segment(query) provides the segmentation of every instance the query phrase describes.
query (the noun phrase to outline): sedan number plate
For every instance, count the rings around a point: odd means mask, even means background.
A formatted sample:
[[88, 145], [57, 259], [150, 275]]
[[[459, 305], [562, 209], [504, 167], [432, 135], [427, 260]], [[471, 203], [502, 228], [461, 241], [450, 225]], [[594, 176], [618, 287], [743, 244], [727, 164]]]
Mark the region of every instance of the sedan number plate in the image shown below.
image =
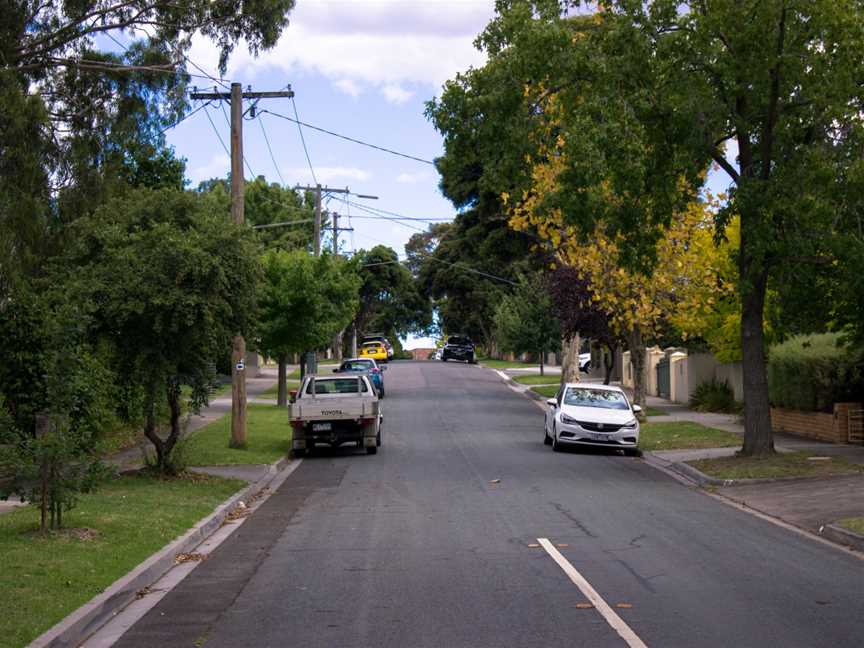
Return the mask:
[[593, 440], [607, 440], [608, 436], [606, 434], [596, 433], [588, 433], [588, 437]]
[[312, 430], [316, 432], [325, 431], [329, 431], [333, 428], [331, 423], [314, 423], [312, 426]]

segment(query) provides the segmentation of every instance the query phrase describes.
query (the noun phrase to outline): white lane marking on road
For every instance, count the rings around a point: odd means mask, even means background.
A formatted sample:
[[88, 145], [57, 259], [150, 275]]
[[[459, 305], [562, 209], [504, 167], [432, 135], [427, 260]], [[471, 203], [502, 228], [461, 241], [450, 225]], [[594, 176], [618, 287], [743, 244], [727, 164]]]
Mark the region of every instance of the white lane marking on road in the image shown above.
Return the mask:
[[554, 546], [547, 538], [538, 538], [538, 542], [594, 606], [607, 622], [631, 648], [648, 648], [643, 642], [603, 599], [590, 584]]

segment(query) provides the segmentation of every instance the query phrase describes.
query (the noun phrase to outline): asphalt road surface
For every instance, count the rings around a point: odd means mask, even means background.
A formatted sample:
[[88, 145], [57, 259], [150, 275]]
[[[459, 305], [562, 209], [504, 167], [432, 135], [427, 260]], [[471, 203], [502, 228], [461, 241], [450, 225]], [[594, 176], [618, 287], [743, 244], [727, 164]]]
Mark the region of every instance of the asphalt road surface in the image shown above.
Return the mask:
[[492, 371], [456, 363], [392, 363], [387, 373], [383, 448], [375, 457], [352, 451], [320, 451], [306, 460], [252, 517], [121, 639], [118, 646], [298, 647], [441, 647], [576, 646], [729, 647], [814, 648], [864, 645], [864, 561], [733, 508], [677, 482], [638, 460], [607, 452], [554, 452], [542, 443], [542, 413], [536, 405], [507, 388]]

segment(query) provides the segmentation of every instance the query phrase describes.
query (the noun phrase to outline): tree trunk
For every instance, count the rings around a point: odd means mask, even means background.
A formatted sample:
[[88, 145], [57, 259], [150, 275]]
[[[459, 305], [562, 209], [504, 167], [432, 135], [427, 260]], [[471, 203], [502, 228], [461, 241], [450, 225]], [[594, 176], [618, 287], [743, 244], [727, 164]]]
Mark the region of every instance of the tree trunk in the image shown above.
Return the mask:
[[278, 363], [278, 384], [277, 405], [283, 407], [287, 405], [287, 356], [283, 354], [279, 356]]
[[631, 366], [633, 371], [634, 394], [633, 398], [633, 402], [644, 409], [645, 405], [646, 391], [646, 387], [644, 378], [645, 346], [641, 330], [637, 325], [631, 332], [629, 336], [629, 345]]
[[577, 333], [570, 337], [562, 338], [562, 361], [561, 384], [572, 382], [578, 382], [580, 377], [579, 358], [579, 351], [581, 343], [580, 335]]
[[182, 414], [182, 410], [180, 402], [181, 393], [179, 381], [169, 380], [166, 392], [170, 414], [170, 431], [168, 436], [164, 443], [163, 462], [162, 471], [174, 472], [174, 468], [171, 464], [171, 454], [179, 439], [181, 433], [180, 420]]
[[539, 354], [540, 364], [540, 375], [544, 377], [544, 359], [545, 361], [544, 355], [544, 351], [540, 350]]
[[151, 387], [148, 390], [145, 416], [144, 435], [153, 445], [156, 451], [156, 467], [160, 472], [164, 469], [165, 461], [164, 444], [162, 440], [158, 435], [156, 428], [155, 411], [155, 389]]
[[741, 455], [760, 457], [774, 454], [773, 434], [771, 424], [763, 330], [765, 297], [767, 285], [767, 272], [763, 267], [759, 267], [745, 255], [745, 241], [744, 214], [742, 213], [741, 259], [739, 263], [742, 291], [742, 303], [741, 340], [744, 400], [744, 415], [745, 435]]
[[608, 354], [604, 353], [604, 369], [605, 367], [604, 385], [609, 385], [611, 381], [611, 376], [615, 366], [615, 348], [610, 345], [607, 345], [606, 350]]

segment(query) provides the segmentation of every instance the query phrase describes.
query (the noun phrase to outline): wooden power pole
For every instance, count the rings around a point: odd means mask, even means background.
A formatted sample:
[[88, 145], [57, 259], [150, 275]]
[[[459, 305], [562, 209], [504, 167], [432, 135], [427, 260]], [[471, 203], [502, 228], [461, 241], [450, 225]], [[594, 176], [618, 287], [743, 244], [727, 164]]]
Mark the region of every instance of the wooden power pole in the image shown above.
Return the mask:
[[[190, 94], [191, 99], [230, 101], [231, 114], [231, 216], [234, 223], [241, 226], [244, 222], [245, 196], [243, 142], [242, 126], [243, 120], [243, 99], [290, 98], [295, 95], [290, 89], [282, 91], [268, 92], [243, 92], [240, 83], [232, 83], [230, 92], [194, 92]], [[230, 448], [242, 448], [246, 446], [247, 441], [245, 360], [246, 362], [246, 343], [242, 334], [238, 333], [233, 340], [232, 357], [232, 416]]]

